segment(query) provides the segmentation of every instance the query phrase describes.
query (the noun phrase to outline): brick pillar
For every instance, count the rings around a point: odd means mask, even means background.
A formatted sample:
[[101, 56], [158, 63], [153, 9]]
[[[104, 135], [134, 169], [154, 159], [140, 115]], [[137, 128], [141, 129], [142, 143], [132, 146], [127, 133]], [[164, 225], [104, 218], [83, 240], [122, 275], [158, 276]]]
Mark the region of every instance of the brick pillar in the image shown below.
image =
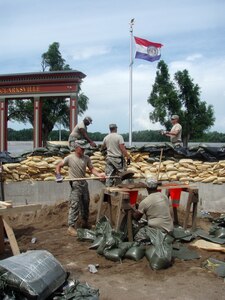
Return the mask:
[[6, 99], [0, 99], [0, 151], [7, 151], [7, 123], [8, 105], [8, 100]]
[[40, 98], [41, 97], [35, 97], [34, 100], [34, 125], [33, 140], [33, 144], [34, 148], [41, 147], [42, 147], [42, 102]]
[[71, 94], [70, 99], [70, 133], [76, 125], [77, 123], [77, 119], [78, 111], [77, 106], [78, 108], [77, 99], [77, 94]]

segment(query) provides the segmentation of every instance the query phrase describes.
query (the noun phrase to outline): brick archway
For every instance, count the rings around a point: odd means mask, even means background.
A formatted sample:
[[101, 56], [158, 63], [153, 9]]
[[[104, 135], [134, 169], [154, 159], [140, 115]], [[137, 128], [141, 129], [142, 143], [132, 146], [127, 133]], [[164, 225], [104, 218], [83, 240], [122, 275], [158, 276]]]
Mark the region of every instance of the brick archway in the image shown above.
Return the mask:
[[7, 126], [8, 104], [8, 100], [18, 100], [32, 98], [34, 99], [34, 129], [33, 144], [34, 148], [42, 146], [42, 98], [62, 96], [70, 98], [70, 129], [71, 131], [77, 122], [77, 97], [79, 85], [81, 84], [82, 80], [86, 75], [81, 72], [73, 70], [68, 71], [44, 72], [32, 73], [12, 74], [4, 75], [0, 75], [0, 151], [7, 151]]

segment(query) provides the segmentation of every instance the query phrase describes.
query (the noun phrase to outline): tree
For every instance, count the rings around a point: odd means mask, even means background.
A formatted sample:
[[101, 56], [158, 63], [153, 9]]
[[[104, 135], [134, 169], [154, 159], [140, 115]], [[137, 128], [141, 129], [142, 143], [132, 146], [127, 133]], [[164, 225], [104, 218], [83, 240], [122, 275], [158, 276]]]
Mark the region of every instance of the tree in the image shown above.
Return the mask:
[[153, 122], [158, 122], [164, 126], [168, 130], [171, 125], [170, 120], [172, 114], [178, 114], [180, 117], [180, 122], [182, 125], [182, 137], [184, 146], [187, 147], [190, 138], [194, 139], [199, 137], [214, 124], [215, 119], [212, 105], [207, 106], [206, 102], [200, 100], [200, 89], [198, 85], [193, 83], [193, 79], [191, 79], [187, 70], [179, 71], [174, 74], [174, 82], [171, 81], [167, 66], [164, 61], [160, 61], [157, 66], [157, 70], [155, 82], [151, 93], [147, 101], [154, 107], [154, 109], [149, 116]]
[[[67, 99], [64, 97], [49, 97], [42, 100], [42, 133], [43, 145], [45, 146], [48, 139], [49, 133], [53, 130], [54, 126], [58, 123], [62, 124], [65, 128], [69, 128], [69, 105]], [[14, 100], [9, 102], [9, 111], [8, 120], [11, 119], [25, 124], [28, 122], [33, 125], [34, 119], [34, 115], [33, 106], [34, 102], [33, 99], [27, 99], [23, 101], [18, 101]], [[41, 63], [43, 71], [52, 71], [71, 70], [70, 66], [66, 64], [59, 50], [59, 43], [55, 42], [49, 45], [48, 51], [42, 54], [42, 61]], [[89, 100], [87, 96], [82, 93], [79, 86], [78, 95], [78, 114], [81, 115], [87, 110]]]

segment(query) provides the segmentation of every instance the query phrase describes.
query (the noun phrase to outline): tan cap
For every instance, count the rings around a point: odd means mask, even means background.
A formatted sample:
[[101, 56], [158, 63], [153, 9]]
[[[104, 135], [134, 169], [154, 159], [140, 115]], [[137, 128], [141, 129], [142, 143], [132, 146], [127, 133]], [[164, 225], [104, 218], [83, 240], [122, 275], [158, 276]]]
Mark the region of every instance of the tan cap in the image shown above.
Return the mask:
[[117, 128], [117, 125], [115, 124], [110, 124], [109, 127], [110, 129]]
[[172, 115], [171, 118], [172, 120], [179, 119], [179, 116], [177, 115]]
[[86, 140], [76, 140], [74, 144], [74, 148], [75, 150], [78, 146], [79, 147], [83, 149], [87, 148], [88, 144], [87, 144]]
[[158, 186], [158, 182], [155, 178], [149, 177], [146, 179], [146, 184], [148, 188], [153, 189], [157, 187]]
[[89, 116], [87, 116], [83, 119], [86, 120], [91, 124], [92, 124], [92, 118]]

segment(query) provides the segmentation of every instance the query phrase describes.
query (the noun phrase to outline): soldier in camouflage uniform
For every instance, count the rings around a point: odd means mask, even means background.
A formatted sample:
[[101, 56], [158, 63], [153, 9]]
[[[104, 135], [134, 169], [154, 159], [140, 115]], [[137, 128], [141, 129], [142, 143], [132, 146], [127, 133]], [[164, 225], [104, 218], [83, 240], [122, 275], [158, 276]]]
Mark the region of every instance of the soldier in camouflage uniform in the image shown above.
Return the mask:
[[[82, 228], [88, 228], [89, 206], [90, 199], [87, 180], [82, 180], [74, 181], [70, 181], [71, 188], [71, 192], [69, 198], [68, 230], [68, 234], [73, 236], [77, 236], [76, 225], [77, 221], [80, 213], [82, 220]], [[86, 171], [87, 166], [93, 175], [100, 177], [105, 178], [105, 173], [99, 173], [93, 166], [90, 157], [84, 154], [85, 148], [85, 141], [81, 140], [75, 142], [75, 151], [71, 154], [64, 158], [56, 167], [56, 181], [60, 183], [63, 179], [60, 173], [61, 168], [65, 166], [69, 166], [69, 176], [71, 179], [80, 178], [84, 178]]]
[[[127, 167], [130, 163], [130, 157], [126, 149], [122, 135], [118, 134], [117, 131], [117, 125], [115, 124], [111, 124], [109, 125], [110, 133], [104, 138], [101, 150], [107, 149], [107, 153], [106, 162], [105, 172], [106, 176], [111, 176], [118, 175], [120, 171], [121, 172], [125, 171]], [[112, 178], [108, 178], [106, 181], [106, 186], [111, 186], [115, 185], [121, 182]], [[125, 157], [127, 158], [127, 162], [126, 164]]]

